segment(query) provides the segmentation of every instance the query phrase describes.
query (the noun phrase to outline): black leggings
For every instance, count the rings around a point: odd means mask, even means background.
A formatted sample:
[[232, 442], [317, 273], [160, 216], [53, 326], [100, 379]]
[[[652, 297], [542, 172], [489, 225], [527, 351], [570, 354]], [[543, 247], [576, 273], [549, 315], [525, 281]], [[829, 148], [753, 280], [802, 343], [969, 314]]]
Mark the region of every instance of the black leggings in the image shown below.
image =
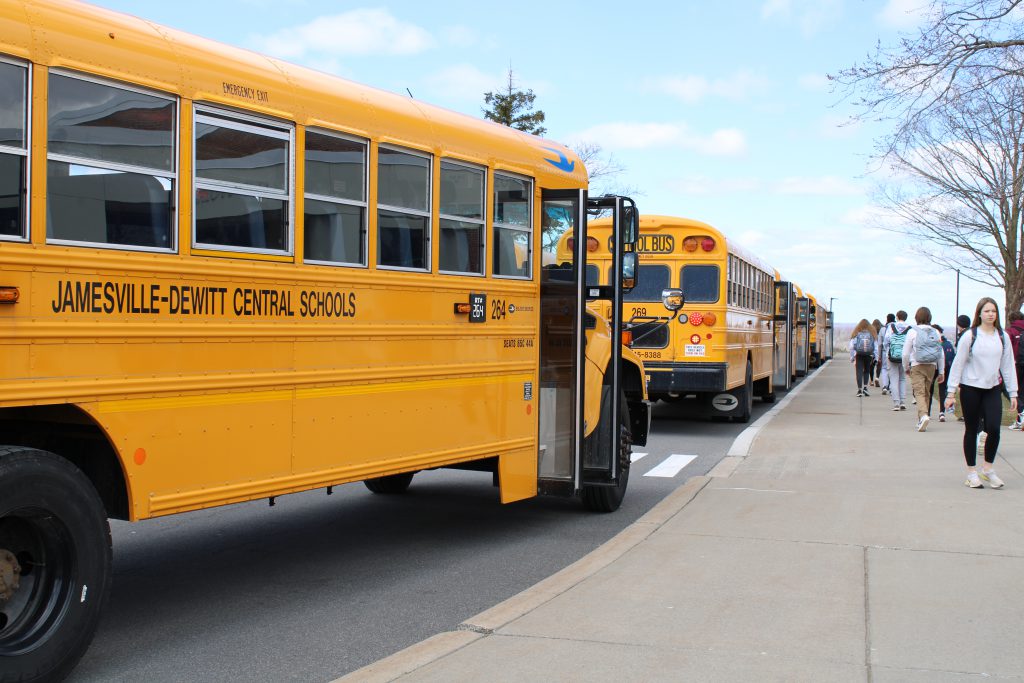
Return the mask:
[[858, 353], [856, 356], [856, 371], [857, 385], [859, 390], [870, 384], [870, 366], [872, 359], [871, 355]]
[[968, 467], [976, 467], [977, 440], [979, 421], [984, 419], [984, 430], [987, 435], [984, 456], [985, 461], [990, 464], [994, 463], [995, 456], [999, 445], [1002, 410], [1001, 386], [997, 386], [987, 389], [981, 389], [966, 385], [960, 385], [961, 406], [964, 418], [965, 428], [963, 443], [964, 456]]

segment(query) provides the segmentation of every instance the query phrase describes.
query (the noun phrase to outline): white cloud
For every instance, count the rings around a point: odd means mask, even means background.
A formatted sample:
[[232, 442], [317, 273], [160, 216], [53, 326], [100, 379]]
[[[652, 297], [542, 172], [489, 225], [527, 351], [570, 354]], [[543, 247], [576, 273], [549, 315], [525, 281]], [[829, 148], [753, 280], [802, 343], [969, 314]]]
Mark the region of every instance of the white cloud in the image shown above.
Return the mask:
[[739, 178], [713, 179], [705, 176], [694, 175], [669, 182], [669, 186], [674, 192], [692, 195], [736, 195], [760, 191], [763, 186], [760, 180], [753, 178]]
[[849, 180], [833, 176], [824, 176], [820, 177], [789, 177], [781, 179], [775, 186], [775, 191], [781, 194], [794, 195], [849, 196], [855, 196], [864, 194], [864, 189], [859, 185]]
[[287, 59], [299, 59], [307, 56], [394, 55], [411, 55], [421, 53], [435, 46], [435, 40], [426, 30], [416, 25], [400, 21], [384, 9], [357, 9], [345, 13], [318, 17], [303, 25], [284, 28], [268, 35], [254, 37], [253, 41], [259, 50]]
[[726, 78], [709, 79], [703, 76], [694, 75], [651, 77], [644, 79], [641, 85], [641, 90], [669, 95], [687, 103], [693, 103], [712, 96], [719, 97], [733, 101], [742, 101], [754, 94], [766, 91], [770, 86], [770, 81], [747, 70], [741, 70]]
[[482, 102], [483, 93], [493, 91], [501, 87], [503, 80], [507, 78], [507, 74], [487, 74], [471, 64], [457, 64], [445, 68], [425, 78], [425, 83], [432, 92], [442, 97], [454, 100]]
[[707, 156], [737, 156], [746, 152], [747, 147], [745, 133], [736, 129], [719, 129], [707, 135], [696, 133], [685, 123], [629, 122], [614, 122], [596, 126], [571, 136], [571, 141], [584, 140], [596, 142], [606, 149], [613, 151], [618, 150], [647, 149], [657, 147], [673, 147], [692, 151]]
[[928, 4], [927, 0], [888, 0], [885, 6], [876, 16], [878, 23], [885, 27], [895, 29], [908, 29], [917, 26], [927, 15]]
[[801, 75], [798, 79], [798, 83], [801, 88], [808, 91], [824, 93], [829, 91], [831, 87], [831, 82], [825, 74], [814, 73]]
[[776, 19], [796, 24], [804, 35], [808, 36], [816, 34], [826, 27], [835, 23], [841, 18], [843, 7], [843, 0], [766, 0], [761, 6], [761, 15], [763, 19]]

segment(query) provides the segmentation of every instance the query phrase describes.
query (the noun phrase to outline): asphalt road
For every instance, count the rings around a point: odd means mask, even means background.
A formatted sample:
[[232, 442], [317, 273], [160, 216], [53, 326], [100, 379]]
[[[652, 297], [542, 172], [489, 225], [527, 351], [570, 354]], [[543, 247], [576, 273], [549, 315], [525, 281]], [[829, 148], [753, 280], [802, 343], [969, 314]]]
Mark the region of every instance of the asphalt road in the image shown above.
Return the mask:
[[[114, 522], [114, 589], [95, 641], [69, 680], [78, 683], [97, 681], [329, 681], [456, 625], [556, 572], [610, 539], [691, 477], [707, 473], [723, 456], [744, 425], [687, 419], [681, 406], [658, 404], [649, 444], [633, 450], [646, 454], [633, 462], [628, 493], [619, 511], [609, 514], [588, 513], [577, 500], [540, 498], [502, 506], [489, 474], [455, 471], [418, 473], [406, 495], [374, 496], [361, 483], [336, 487], [331, 497], [322, 490], [278, 498], [274, 508], [261, 501], [134, 523]], [[663, 470], [672, 455], [672, 463], [689, 463], [674, 475]], [[755, 401], [754, 419], [771, 407]]]

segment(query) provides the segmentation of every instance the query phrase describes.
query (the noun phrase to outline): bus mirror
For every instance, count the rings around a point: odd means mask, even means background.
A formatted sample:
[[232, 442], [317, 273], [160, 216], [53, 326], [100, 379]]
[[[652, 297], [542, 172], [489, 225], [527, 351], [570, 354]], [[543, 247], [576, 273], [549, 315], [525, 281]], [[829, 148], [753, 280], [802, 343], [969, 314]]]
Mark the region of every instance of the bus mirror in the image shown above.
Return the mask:
[[634, 252], [627, 252], [622, 255], [622, 286], [624, 291], [628, 291], [633, 289], [636, 283], [637, 259], [637, 254]]
[[682, 290], [680, 289], [666, 289], [662, 291], [662, 299], [664, 307], [671, 311], [677, 311], [683, 307], [685, 302]]
[[639, 216], [635, 204], [629, 198], [623, 198], [620, 222], [620, 228], [623, 232], [623, 241], [626, 245], [635, 243], [638, 237], [639, 226], [638, 228]]

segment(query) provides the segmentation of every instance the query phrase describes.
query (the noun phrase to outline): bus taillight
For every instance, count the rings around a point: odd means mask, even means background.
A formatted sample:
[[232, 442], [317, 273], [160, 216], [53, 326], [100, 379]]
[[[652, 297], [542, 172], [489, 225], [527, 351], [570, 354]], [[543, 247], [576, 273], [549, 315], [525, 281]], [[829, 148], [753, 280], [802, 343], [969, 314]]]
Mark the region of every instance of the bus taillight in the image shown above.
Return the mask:
[[704, 237], [701, 241], [701, 248], [706, 252], [710, 252], [715, 249], [716, 244], [715, 240], [710, 237]]
[[709, 326], [713, 326], [717, 321], [717, 316], [712, 312], [708, 312], [703, 315], [703, 324]]

